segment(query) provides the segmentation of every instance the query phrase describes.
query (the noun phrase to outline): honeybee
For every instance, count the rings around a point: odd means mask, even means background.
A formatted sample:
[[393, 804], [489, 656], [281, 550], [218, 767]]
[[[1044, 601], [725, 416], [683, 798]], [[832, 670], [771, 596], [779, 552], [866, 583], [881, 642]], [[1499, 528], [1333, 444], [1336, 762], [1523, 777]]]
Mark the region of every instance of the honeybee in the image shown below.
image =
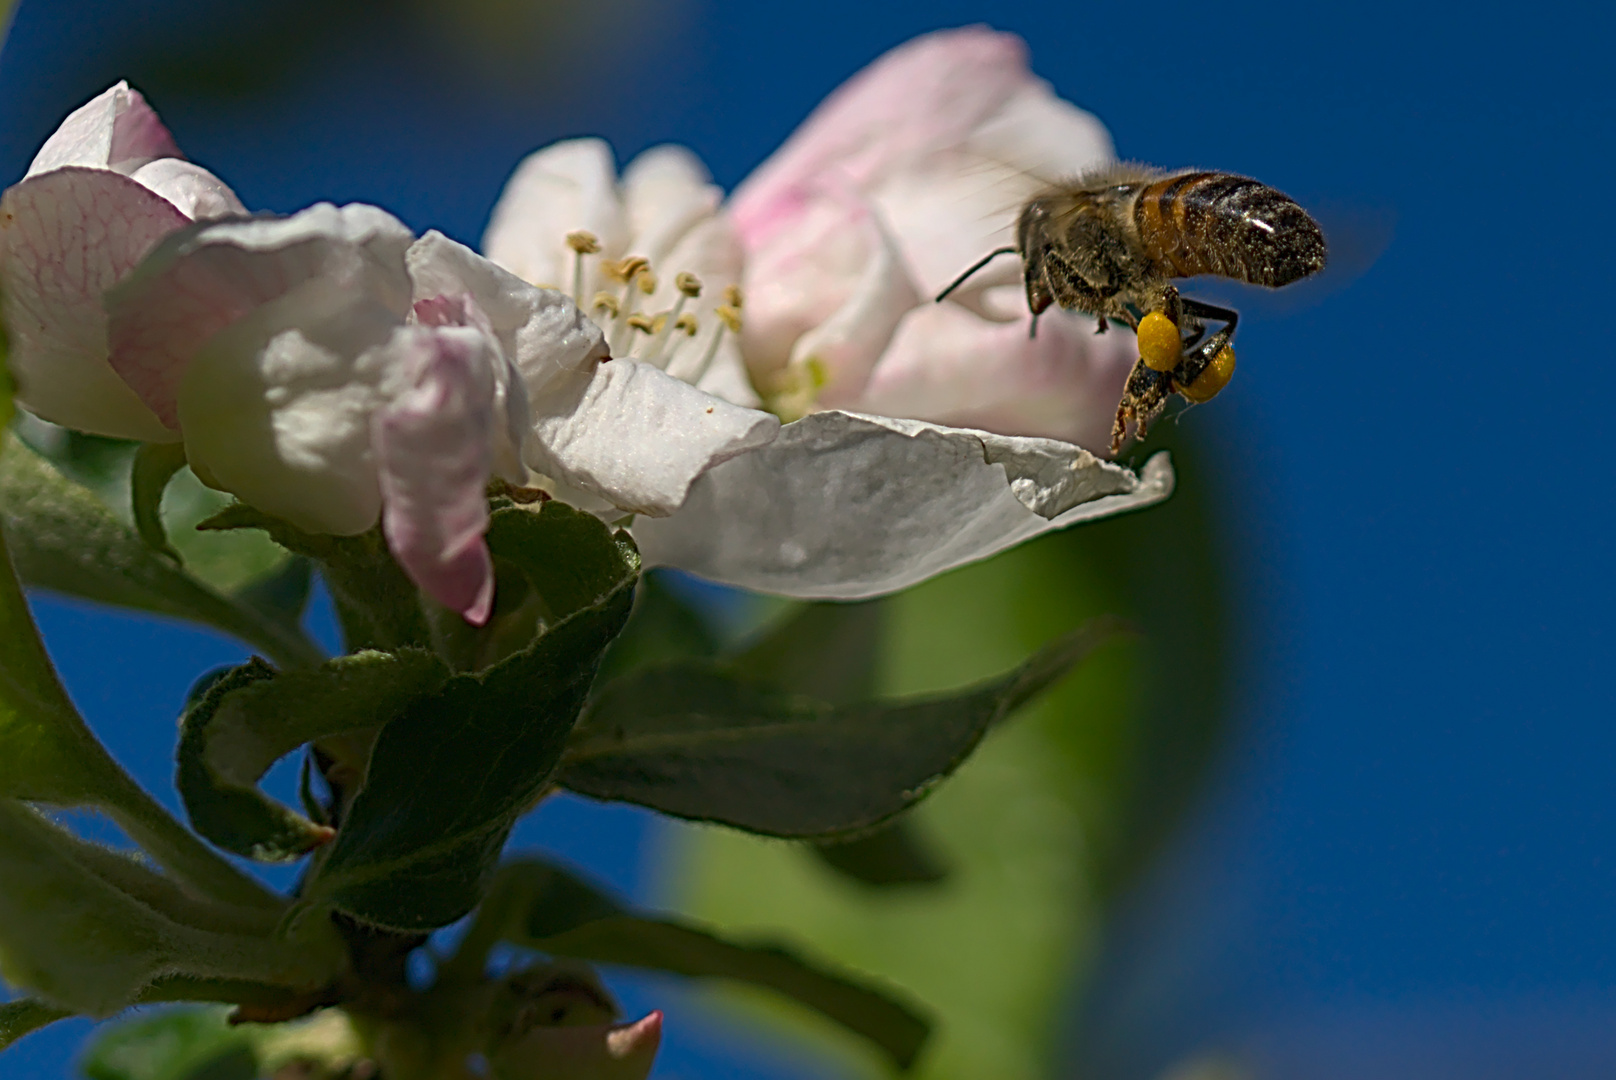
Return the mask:
[[[1132, 164], [1115, 164], [1047, 188], [1026, 201], [1018, 217], [1015, 246], [996, 249], [970, 268], [936, 297], [940, 301], [997, 255], [1019, 253], [1034, 334], [1038, 316], [1053, 304], [1097, 317], [1100, 333], [1115, 319], [1136, 330], [1141, 354], [1128, 379], [1112, 428], [1111, 453], [1119, 452], [1130, 421], [1141, 438], [1174, 391], [1197, 404], [1212, 399], [1229, 381], [1236, 362], [1230, 344], [1238, 319], [1237, 311], [1181, 296], [1171, 279], [1210, 274], [1268, 287], [1283, 287], [1324, 268], [1327, 248], [1321, 228], [1293, 199], [1258, 181], [1229, 173], [1202, 171], [1165, 172]], [[1222, 325], [1208, 334], [1208, 322]]]

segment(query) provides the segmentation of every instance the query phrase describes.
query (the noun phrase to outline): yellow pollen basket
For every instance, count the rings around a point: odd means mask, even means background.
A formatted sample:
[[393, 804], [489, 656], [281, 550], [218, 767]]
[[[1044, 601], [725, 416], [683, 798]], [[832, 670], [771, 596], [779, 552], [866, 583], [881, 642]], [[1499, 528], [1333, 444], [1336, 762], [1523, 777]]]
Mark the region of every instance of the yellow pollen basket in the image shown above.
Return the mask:
[[1186, 386], [1175, 386], [1179, 393], [1189, 400], [1198, 404], [1211, 400], [1228, 384], [1235, 370], [1236, 360], [1234, 351], [1226, 345], [1203, 370], [1192, 383]]
[[1149, 312], [1141, 319], [1137, 331], [1137, 338], [1140, 356], [1147, 367], [1159, 372], [1171, 372], [1178, 364], [1182, 356], [1182, 345], [1179, 328], [1165, 315], [1159, 312]]

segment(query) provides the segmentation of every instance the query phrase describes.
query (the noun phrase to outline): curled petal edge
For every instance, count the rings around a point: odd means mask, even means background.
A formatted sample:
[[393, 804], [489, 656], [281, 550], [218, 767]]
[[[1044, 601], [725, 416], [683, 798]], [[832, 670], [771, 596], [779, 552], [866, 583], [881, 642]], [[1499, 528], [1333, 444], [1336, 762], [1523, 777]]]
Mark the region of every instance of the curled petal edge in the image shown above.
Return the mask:
[[860, 599], [894, 592], [956, 567], [985, 558], [1048, 531], [1151, 505], [1170, 496], [1175, 478], [1167, 454], [1158, 452], [1137, 474], [1075, 446], [1048, 439], [1004, 436], [913, 421], [827, 410], [785, 426], [773, 444], [727, 461], [696, 480], [682, 509], [665, 519], [639, 519], [632, 529], [646, 564], [679, 568], [714, 581], [765, 593], [809, 599]]

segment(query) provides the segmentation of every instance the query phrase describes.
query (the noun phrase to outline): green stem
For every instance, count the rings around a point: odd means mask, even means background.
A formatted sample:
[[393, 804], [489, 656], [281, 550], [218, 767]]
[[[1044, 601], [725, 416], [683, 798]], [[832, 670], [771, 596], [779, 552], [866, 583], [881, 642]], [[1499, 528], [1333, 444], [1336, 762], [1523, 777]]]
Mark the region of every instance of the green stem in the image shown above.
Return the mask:
[[108, 762], [116, 772], [102, 790], [97, 805], [144, 850], [165, 869], [215, 900], [238, 906], [262, 909], [278, 909], [284, 906], [284, 900], [226, 861], [174, 818], [109, 757]]
[[201, 840], [180, 825], [114, 760], [86, 724], [63, 687], [40, 637], [4, 545], [0, 543], [0, 668], [7, 700], [0, 701], [0, 734], [9, 734], [17, 744], [8, 751], [32, 758], [28, 777], [13, 777], [11, 796], [61, 805], [94, 805], [104, 810], [161, 865], [208, 896], [224, 902], [251, 907], [278, 907], [283, 901], [209, 849]]

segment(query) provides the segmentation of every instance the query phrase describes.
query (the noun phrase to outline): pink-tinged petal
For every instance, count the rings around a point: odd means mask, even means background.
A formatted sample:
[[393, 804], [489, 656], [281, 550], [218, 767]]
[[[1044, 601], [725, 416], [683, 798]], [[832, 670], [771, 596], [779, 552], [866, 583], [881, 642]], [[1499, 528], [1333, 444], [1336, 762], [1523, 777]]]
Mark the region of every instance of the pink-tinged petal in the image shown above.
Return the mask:
[[599, 497], [623, 511], [656, 516], [670, 514], [683, 503], [692, 483], [709, 469], [733, 457], [771, 442], [779, 431], [779, 418], [759, 411], [739, 407], [701, 391], [651, 365], [628, 359], [615, 359], [574, 377], [569, 385], [553, 385], [548, 394], [532, 398], [535, 421], [523, 458], [534, 471]]
[[632, 530], [647, 565], [673, 566], [715, 581], [767, 593], [805, 598], [858, 599], [897, 591], [958, 566], [984, 558], [1043, 533], [1159, 502], [1172, 492], [1173, 474], [1166, 453], [1152, 457], [1138, 475], [1077, 447], [1047, 439], [1007, 437], [911, 421], [830, 411], [813, 414], [786, 426], [773, 444], [723, 463], [696, 481], [683, 508], [668, 518], [638, 518]]
[[1032, 79], [1026, 68], [1026, 47], [1019, 38], [980, 27], [934, 32], [895, 48], [861, 71], [827, 98], [789, 140], [736, 190], [730, 206], [748, 249], [766, 241], [779, 228], [790, 223], [793, 194], [807, 185], [824, 183], [832, 174], [860, 187], [940, 149], [960, 146], [975, 128]]
[[189, 361], [207, 340], [249, 312], [313, 279], [343, 279], [395, 312], [400, 322], [409, 309], [410, 294], [402, 256], [414, 238], [400, 222], [372, 206], [319, 204], [288, 218], [201, 222], [173, 236], [107, 297], [111, 367], [163, 421], [173, 427], [178, 419], [176, 395]]
[[776, 233], [770, 242], [750, 249], [746, 269], [742, 351], [758, 384], [766, 386], [770, 374], [786, 367], [798, 339], [845, 305], [871, 261], [880, 233], [869, 223], [870, 205], [843, 185], [822, 185], [794, 192], [789, 228]]
[[[509, 179], [493, 211], [482, 245], [489, 258], [531, 284], [571, 291], [574, 253], [565, 244], [567, 233], [577, 230], [591, 231], [604, 247], [603, 256], [618, 257], [628, 239], [627, 226], [618, 192], [615, 164], [610, 147], [603, 140], [590, 138], [560, 142], [527, 156]], [[587, 300], [598, 286], [597, 258], [590, 260], [584, 293]]]
[[232, 190], [205, 168], [177, 158], [162, 158], [142, 166], [131, 174], [133, 178], [167, 200], [189, 218], [199, 220], [246, 215], [246, 209]]
[[563, 292], [537, 288], [483, 256], [437, 232], [431, 230], [412, 245], [406, 259], [416, 301], [446, 297], [470, 297], [486, 317], [503, 353], [515, 365], [530, 395], [544, 392], [544, 386], [553, 379], [569, 377], [579, 370], [590, 370], [607, 355], [603, 334]]
[[66, 166], [82, 166], [107, 169], [126, 174], [155, 159], [183, 156], [169, 132], [139, 92], [121, 81], [70, 114], [41, 148], [28, 169], [28, 177]]
[[399, 330], [385, 348], [390, 353], [387, 402], [373, 415], [372, 430], [383, 502], [382, 525], [390, 550], [412, 580], [426, 593], [476, 626], [484, 624], [491, 610], [494, 580], [491, 558], [483, 538], [489, 521], [485, 492], [493, 461], [494, 371], [486, 337], [474, 329], [412, 327]]
[[375, 525], [381, 501], [370, 419], [386, 398], [380, 388], [389, 373], [392, 355], [384, 347], [400, 324], [396, 313], [366, 290], [366, 275], [375, 268], [352, 250], [349, 265], [308, 281], [256, 308], [211, 337], [191, 358], [177, 392], [177, 407], [190, 463], [200, 476], [254, 506], [310, 532], [352, 535]]
[[640, 153], [623, 172], [622, 195], [634, 253], [649, 259], [654, 269], [661, 273], [663, 287], [671, 288], [671, 276], [680, 270], [698, 271], [669, 256], [677, 243], [697, 224], [712, 215], [722, 200], [722, 194], [699, 159], [683, 146], [665, 145]]
[[19, 401], [38, 415], [74, 429], [102, 435], [151, 441], [172, 441], [177, 436], [116, 373], [108, 361], [108, 326], [102, 295], [130, 272], [160, 240], [188, 223], [181, 211], [133, 179], [102, 169], [66, 167], [26, 179], [7, 191], [0, 205], [0, 243], [4, 244], [3, 303], [11, 347], [10, 365], [19, 385]]
[[1039, 319], [1036, 337], [1029, 338], [1027, 316], [1011, 322], [991, 322], [955, 304], [924, 304], [907, 314], [862, 392], [845, 408], [1011, 434], [1055, 437], [1100, 450], [1107, 446], [1115, 405], [1137, 353], [1133, 335], [1121, 326], [1099, 336], [1093, 319], [1051, 309]]
[[828, 380], [821, 402], [830, 408], [856, 399], [905, 315], [922, 301], [907, 270], [901, 253], [877, 215], [869, 214], [864, 227], [875, 234], [870, 257], [846, 301], [834, 313], [795, 342], [792, 354], [792, 365], [819, 362]]
[[493, 1056], [495, 1071], [504, 1080], [646, 1080], [652, 1069], [662, 1034], [663, 1014], [656, 1010], [637, 1022], [615, 1025], [557, 1026], [536, 1026]]

